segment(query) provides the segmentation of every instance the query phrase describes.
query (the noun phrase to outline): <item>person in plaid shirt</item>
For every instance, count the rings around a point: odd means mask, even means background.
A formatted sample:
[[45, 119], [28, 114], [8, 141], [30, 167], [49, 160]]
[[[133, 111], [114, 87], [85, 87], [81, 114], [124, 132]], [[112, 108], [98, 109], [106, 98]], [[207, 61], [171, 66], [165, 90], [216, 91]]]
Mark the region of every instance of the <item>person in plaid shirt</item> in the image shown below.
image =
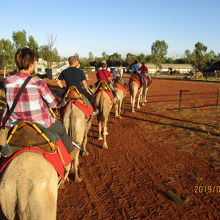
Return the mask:
[[[63, 124], [51, 116], [49, 108], [54, 108], [57, 106], [57, 102], [47, 85], [43, 80], [33, 77], [28, 83], [21, 95], [12, 114], [9, 119], [6, 123], [6, 127], [13, 127], [18, 121], [22, 120], [26, 120], [38, 123], [45, 127], [49, 130], [58, 134], [63, 142], [69, 153], [73, 152], [74, 146], [72, 142], [67, 134]], [[18, 91], [25, 80], [29, 76], [33, 73], [35, 64], [39, 57], [29, 48], [18, 49], [15, 55], [15, 61], [19, 71], [15, 75], [7, 77], [4, 81], [4, 85], [6, 93], [6, 100], [8, 105], [3, 114], [2, 121], [6, 115], [8, 110], [12, 107], [13, 102]]]

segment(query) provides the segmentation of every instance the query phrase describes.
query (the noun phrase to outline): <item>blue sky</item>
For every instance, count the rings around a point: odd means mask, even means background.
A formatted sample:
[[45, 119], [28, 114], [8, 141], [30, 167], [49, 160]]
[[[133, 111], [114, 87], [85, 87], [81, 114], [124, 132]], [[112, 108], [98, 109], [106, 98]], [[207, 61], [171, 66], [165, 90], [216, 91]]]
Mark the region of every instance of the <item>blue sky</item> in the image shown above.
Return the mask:
[[101, 56], [102, 51], [110, 54], [117, 52], [123, 55], [123, 56], [129, 52], [136, 54], [150, 54], [153, 42], [157, 40], [163, 40], [167, 42], [168, 46], [168, 55], [174, 58], [181, 57], [186, 49], [193, 50], [195, 44], [199, 41], [208, 47], [208, 51], [213, 50], [217, 53], [220, 53], [220, 31], [219, 27], [220, 21], [220, 0], [108, 0], [82, 0], [78, 1], [72, 0], [0, 0], [0, 38], [12, 39], [12, 32], [24, 30], [27, 32], [27, 36], [32, 35], [37, 41], [39, 45], [46, 44], [49, 36], [57, 36], [55, 46], [61, 56], [69, 56], [77, 53], [82, 57], [87, 57], [90, 51], [96, 56]]

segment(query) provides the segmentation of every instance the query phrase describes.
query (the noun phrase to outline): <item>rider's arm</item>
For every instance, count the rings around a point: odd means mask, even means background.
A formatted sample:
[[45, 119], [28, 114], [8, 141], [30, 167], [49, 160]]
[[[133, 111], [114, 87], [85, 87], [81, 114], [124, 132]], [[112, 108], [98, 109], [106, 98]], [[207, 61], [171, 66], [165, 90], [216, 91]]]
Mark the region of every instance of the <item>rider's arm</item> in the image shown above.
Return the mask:
[[47, 85], [54, 86], [58, 86], [62, 88], [65, 87], [65, 83], [64, 85], [65, 81], [63, 84], [63, 82], [59, 80], [55, 80], [47, 78], [44, 78], [43, 81], [46, 82]]
[[60, 88], [66, 87], [66, 83], [65, 80], [58, 80], [57, 83]]
[[38, 85], [40, 87], [38, 87], [41, 94], [43, 98], [46, 102], [50, 108], [55, 108], [57, 106], [57, 102], [54, 96], [50, 90], [45, 82], [41, 80]]
[[83, 86], [90, 95], [92, 93], [90, 91], [87, 83], [86, 80], [83, 80], [82, 83]]

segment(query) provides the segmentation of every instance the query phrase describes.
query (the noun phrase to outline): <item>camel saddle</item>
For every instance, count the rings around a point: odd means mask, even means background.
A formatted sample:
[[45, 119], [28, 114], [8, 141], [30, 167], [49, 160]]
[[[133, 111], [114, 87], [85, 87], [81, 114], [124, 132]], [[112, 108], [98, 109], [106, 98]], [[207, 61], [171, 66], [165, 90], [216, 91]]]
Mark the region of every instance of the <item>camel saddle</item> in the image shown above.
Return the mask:
[[56, 149], [55, 145], [56, 141], [60, 139], [59, 135], [50, 131], [44, 127], [36, 123], [35, 123], [28, 121], [19, 121], [14, 127], [9, 130], [8, 134], [7, 143], [7, 147], [9, 148], [8, 153], [7, 155], [1, 154], [5, 157], [9, 156], [23, 147], [32, 146], [38, 147], [39, 148], [45, 151], [51, 153], [55, 153]]
[[138, 74], [134, 73], [130, 78], [129, 83], [129, 88], [131, 86], [131, 82], [134, 81], [137, 83], [138, 87], [139, 88], [140, 88], [142, 83], [141, 82], [140, 78]]
[[104, 89], [111, 92], [111, 88], [109, 86], [106, 81], [102, 80], [98, 81], [98, 83], [96, 87], [96, 91], [103, 90]]
[[88, 105], [89, 102], [84, 95], [81, 94], [75, 86], [70, 86], [65, 94], [63, 99], [62, 102], [63, 103], [62, 106], [66, 106], [65, 105], [68, 101], [73, 100], [73, 99], [78, 101], [81, 104]]
[[96, 90], [94, 96], [96, 97], [100, 91], [105, 90], [105, 91], [108, 95], [111, 101], [112, 100], [113, 100], [114, 97], [111, 89], [107, 83], [105, 82], [107, 81], [101, 80], [99, 81], [98, 82], [98, 83], [96, 87]]

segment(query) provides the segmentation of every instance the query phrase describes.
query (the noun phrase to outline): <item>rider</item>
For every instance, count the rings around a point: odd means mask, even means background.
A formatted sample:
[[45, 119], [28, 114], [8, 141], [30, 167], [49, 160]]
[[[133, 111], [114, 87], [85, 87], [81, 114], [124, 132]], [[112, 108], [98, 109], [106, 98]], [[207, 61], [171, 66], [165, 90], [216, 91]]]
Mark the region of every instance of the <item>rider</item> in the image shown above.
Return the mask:
[[148, 69], [145, 64], [145, 62], [142, 62], [142, 66], [139, 68], [141, 80], [142, 80], [143, 88], [142, 96], [143, 95], [145, 95], [147, 86], [146, 84], [146, 80], [145, 79], [147, 75], [146, 74], [148, 73]]
[[[90, 90], [89, 89], [86, 79], [85, 73], [80, 69], [79, 70], [80, 64], [80, 63], [77, 57], [73, 56], [72, 56], [68, 58], [69, 66], [67, 69], [63, 70], [58, 78], [58, 85], [62, 87], [63, 83], [66, 84], [67, 88], [71, 86], [75, 86], [81, 94], [83, 94], [90, 102], [93, 107], [94, 110], [96, 110], [94, 98]], [[92, 113], [95, 114], [96, 114], [96, 112]]]
[[[74, 148], [74, 146], [67, 134], [63, 124], [51, 116], [49, 108], [56, 108], [57, 102], [47, 85], [43, 80], [33, 77], [32, 77], [25, 88], [20, 97], [13, 112], [10, 117], [6, 123], [6, 127], [12, 127], [21, 120], [27, 120], [36, 123], [38, 123], [46, 128], [50, 131], [58, 134], [60, 137], [71, 157], [73, 159], [71, 153]], [[19, 71], [14, 75], [7, 77], [4, 81], [4, 85], [6, 92], [6, 99], [8, 106], [3, 113], [2, 122], [6, 116], [8, 109], [11, 108], [16, 95], [19, 89], [27, 77], [31, 75], [34, 71], [35, 63], [38, 59], [38, 56], [31, 49], [27, 48], [22, 48], [17, 51], [15, 55], [15, 61]]]
[[120, 77], [120, 79], [122, 79], [123, 73], [123, 71], [122, 64], [119, 65], [121, 66], [114, 68], [113, 73], [114, 79], [115, 81], [116, 77]]
[[131, 64], [132, 70], [132, 76], [134, 74], [138, 74], [138, 72], [139, 68], [138, 63], [136, 59], [132, 65]]
[[111, 73], [107, 70], [107, 66], [106, 61], [102, 61], [101, 64], [101, 69], [98, 70], [96, 74], [98, 82], [99, 81], [104, 80], [109, 86], [113, 94], [114, 98], [114, 100], [120, 99], [119, 98], [116, 93], [114, 89], [113, 85], [110, 80], [110, 77], [112, 77]]

